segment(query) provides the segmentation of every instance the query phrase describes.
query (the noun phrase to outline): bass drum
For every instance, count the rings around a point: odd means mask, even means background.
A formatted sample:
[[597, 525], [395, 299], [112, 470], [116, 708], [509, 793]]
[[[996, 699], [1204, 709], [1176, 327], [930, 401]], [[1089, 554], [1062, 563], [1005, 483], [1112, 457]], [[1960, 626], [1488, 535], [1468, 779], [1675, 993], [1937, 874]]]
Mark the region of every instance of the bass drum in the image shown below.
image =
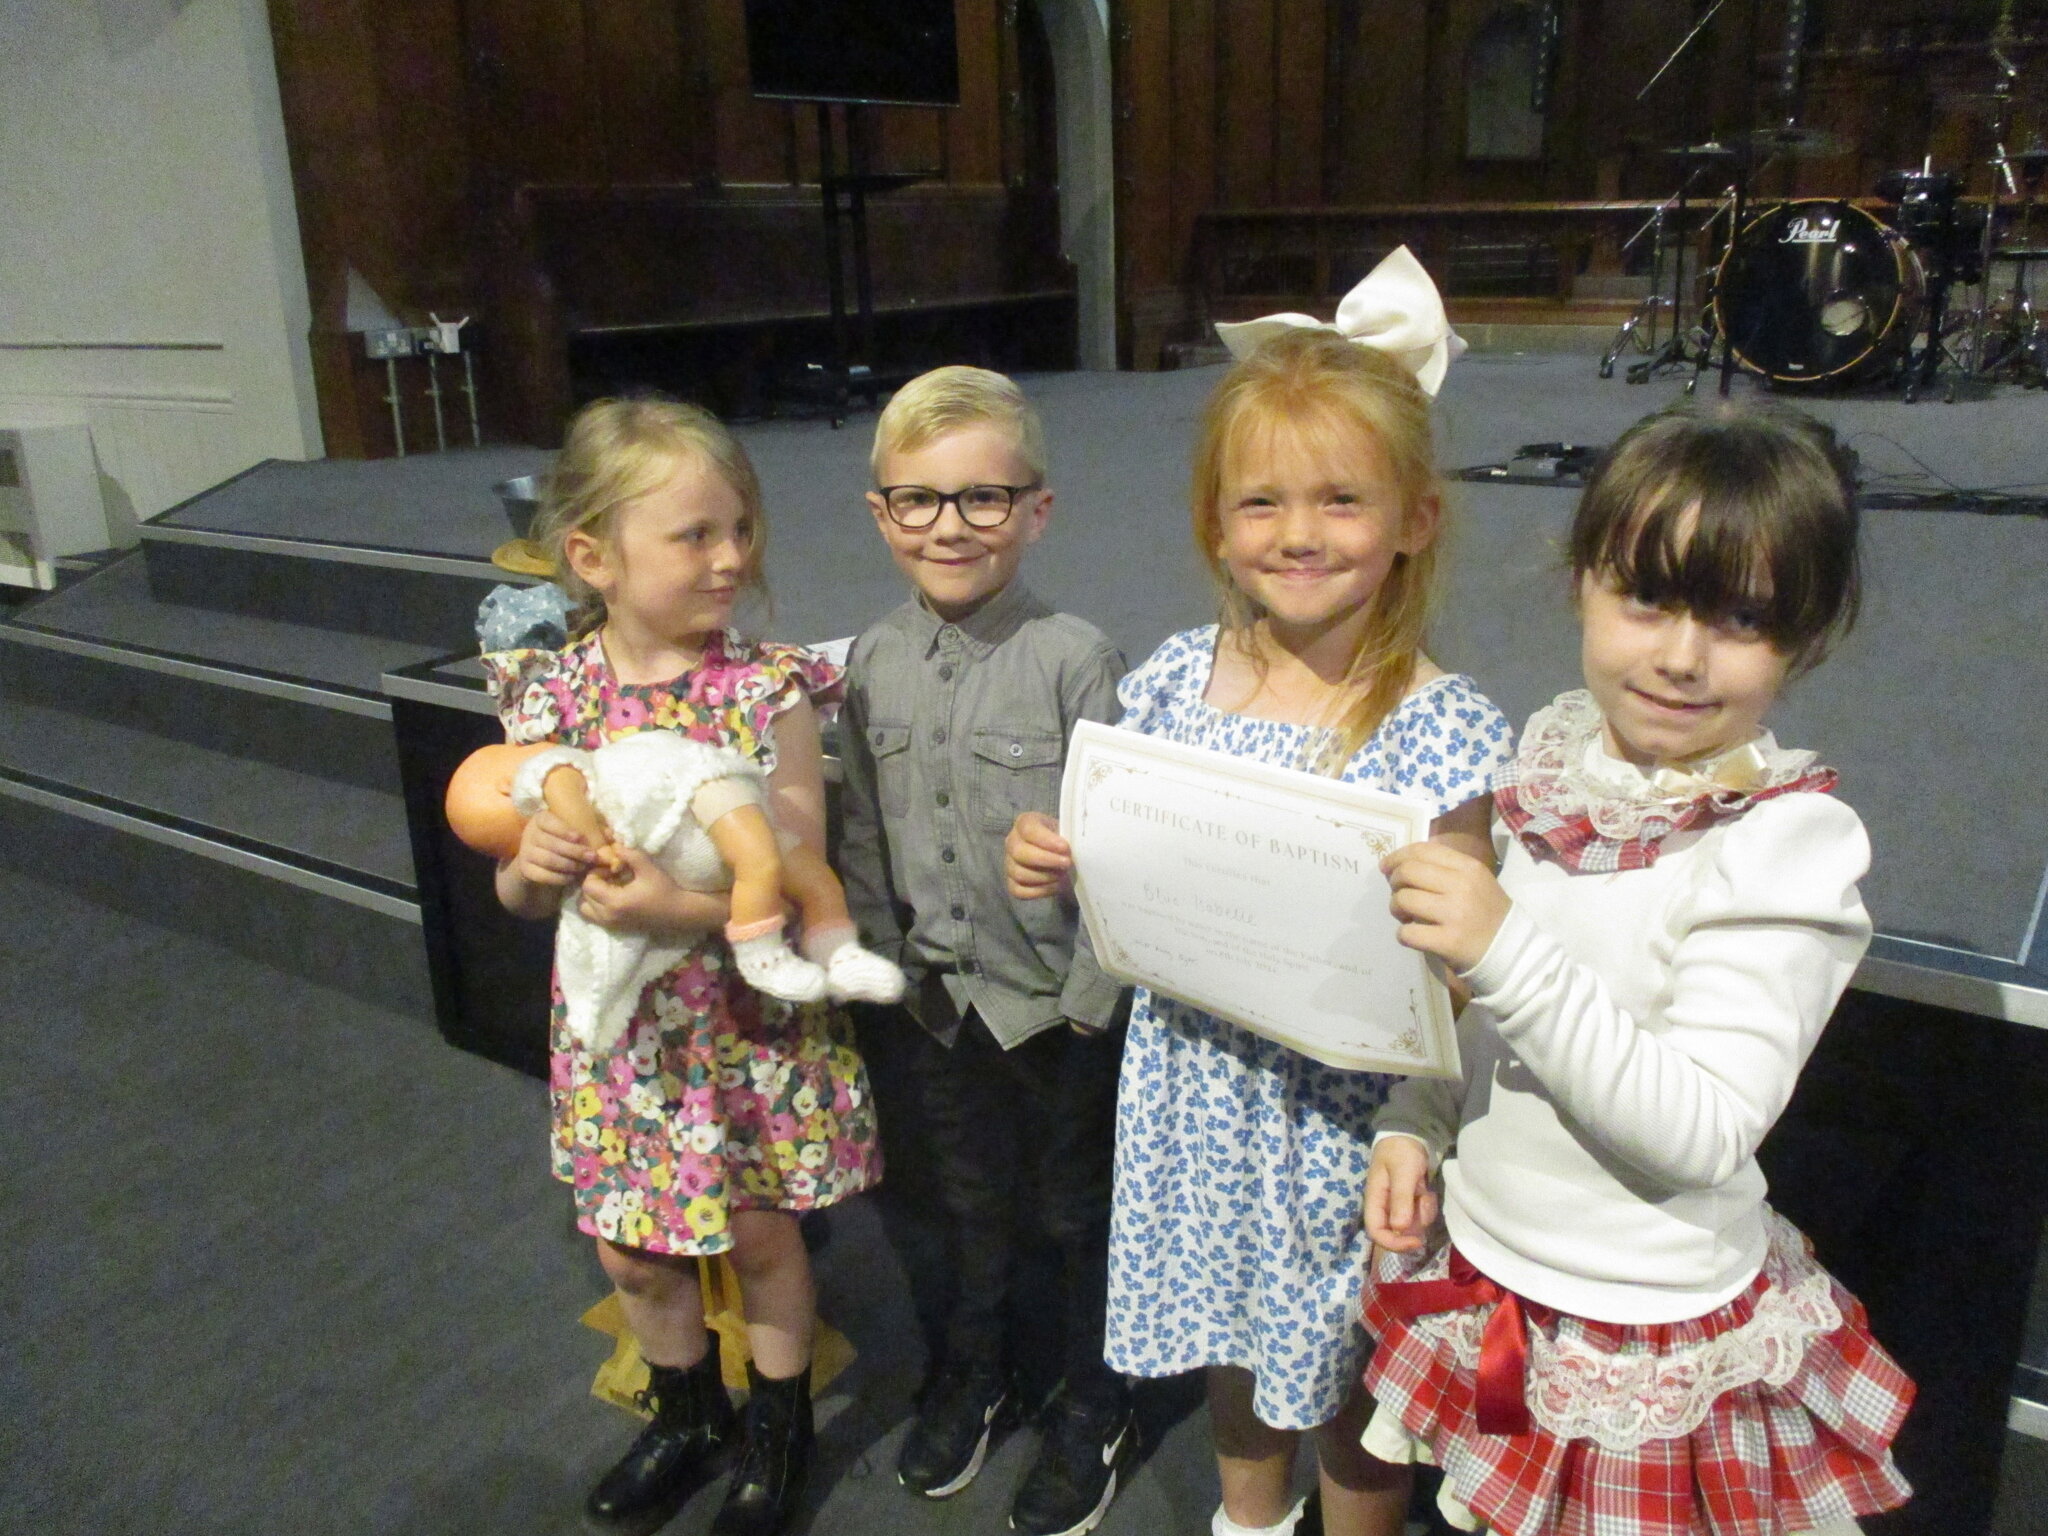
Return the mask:
[[1778, 383], [1799, 386], [1845, 383], [1883, 368], [1908, 350], [1921, 320], [1925, 279], [1919, 258], [1898, 231], [1851, 203], [1837, 200], [1801, 200], [1768, 208], [1743, 229], [1720, 263], [1713, 289], [1714, 316], [1739, 364]]

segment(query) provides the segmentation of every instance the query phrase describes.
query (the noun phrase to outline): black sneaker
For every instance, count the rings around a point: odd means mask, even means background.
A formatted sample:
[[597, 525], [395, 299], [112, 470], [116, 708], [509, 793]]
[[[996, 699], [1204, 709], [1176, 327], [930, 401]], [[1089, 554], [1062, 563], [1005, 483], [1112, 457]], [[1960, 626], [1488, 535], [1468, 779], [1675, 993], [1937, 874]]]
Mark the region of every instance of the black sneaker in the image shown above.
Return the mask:
[[966, 1487], [979, 1474], [995, 1432], [1006, 1424], [1012, 1396], [1003, 1373], [987, 1366], [944, 1370], [927, 1393], [899, 1457], [898, 1476], [904, 1486], [930, 1499], [946, 1498]]
[[1137, 1457], [1136, 1432], [1128, 1395], [1123, 1391], [1088, 1398], [1061, 1389], [1047, 1409], [1045, 1435], [1038, 1459], [1019, 1488], [1010, 1514], [1010, 1527], [1029, 1536], [1083, 1536], [1100, 1522]]

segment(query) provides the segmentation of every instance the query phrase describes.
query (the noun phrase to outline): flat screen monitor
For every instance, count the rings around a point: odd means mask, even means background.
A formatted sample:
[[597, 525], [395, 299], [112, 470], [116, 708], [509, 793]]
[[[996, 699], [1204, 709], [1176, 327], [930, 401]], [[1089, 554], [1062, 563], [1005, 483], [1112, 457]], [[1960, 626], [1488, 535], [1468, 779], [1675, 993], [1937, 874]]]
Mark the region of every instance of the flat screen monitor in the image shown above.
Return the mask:
[[746, 25], [753, 95], [766, 98], [875, 104], [958, 105], [959, 91], [954, 0], [746, 0]]

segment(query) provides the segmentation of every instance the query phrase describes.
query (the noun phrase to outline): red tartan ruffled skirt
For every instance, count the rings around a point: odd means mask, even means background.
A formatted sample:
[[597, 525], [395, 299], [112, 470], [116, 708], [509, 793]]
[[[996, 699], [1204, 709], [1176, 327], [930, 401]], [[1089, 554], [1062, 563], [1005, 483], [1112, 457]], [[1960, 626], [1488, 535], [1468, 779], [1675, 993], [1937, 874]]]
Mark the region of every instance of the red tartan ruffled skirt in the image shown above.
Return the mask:
[[[1770, 1243], [1763, 1269], [1745, 1293], [1705, 1316], [1669, 1325], [1614, 1325], [1580, 1319], [1505, 1295], [1447, 1246], [1425, 1257], [1384, 1255], [1365, 1296], [1364, 1323], [1379, 1342], [1364, 1380], [1378, 1407], [1364, 1438], [1367, 1449], [1387, 1461], [1432, 1461], [1446, 1474], [1439, 1502], [1453, 1525], [1517, 1536], [1778, 1536], [1828, 1529], [1903, 1504], [1911, 1495], [1888, 1450], [1913, 1398], [1913, 1384], [1871, 1335], [1863, 1307], [1818, 1264], [1804, 1236], [1767, 1210]], [[1511, 1360], [1516, 1334], [1527, 1365], [1519, 1380]]]

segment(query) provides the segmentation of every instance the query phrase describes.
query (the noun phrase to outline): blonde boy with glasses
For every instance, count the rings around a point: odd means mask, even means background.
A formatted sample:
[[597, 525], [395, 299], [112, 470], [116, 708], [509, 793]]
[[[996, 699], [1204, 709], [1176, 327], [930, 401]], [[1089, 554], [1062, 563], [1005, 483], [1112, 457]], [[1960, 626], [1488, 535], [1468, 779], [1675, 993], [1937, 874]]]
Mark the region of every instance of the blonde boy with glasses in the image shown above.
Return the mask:
[[934, 1367], [899, 1459], [899, 1480], [930, 1499], [957, 1493], [977, 1476], [994, 1434], [1015, 1415], [1014, 1350], [1007, 1336], [1019, 1230], [1040, 1234], [1058, 1255], [1059, 1285], [1043, 1304], [1059, 1316], [1062, 1377], [1045, 1410], [1042, 1450], [1012, 1502], [1012, 1527], [1031, 1536], [1078, 1536], [1099, 1522], [1136, 1455], [1127, 1384], [1102, 1362], [1115, 1097], [1128, 996], [1093, 963], [1071, 902], [1012, 903], [1003, 882], [1003, 837], [1021, 811], [1055, 812], [1066, 744], [1076, 720], [1116, 721], [1122, 657], [1094, 625], [1050, 609], [1018, 579], [1025, 555], [1046, 529], [1051, 508], [1041, 423], [1013, 380], [979, 368], [945, 367], [919, 377], [896, 394], [877, 422], [868, 507], [913, 596], [855, 640], [841, 720], [845, 791], [841, 872], [864, 939], [910, 975], [905, 1004], [865, 1018], [891, 1167], [925, 1181], [949, 1254]]

